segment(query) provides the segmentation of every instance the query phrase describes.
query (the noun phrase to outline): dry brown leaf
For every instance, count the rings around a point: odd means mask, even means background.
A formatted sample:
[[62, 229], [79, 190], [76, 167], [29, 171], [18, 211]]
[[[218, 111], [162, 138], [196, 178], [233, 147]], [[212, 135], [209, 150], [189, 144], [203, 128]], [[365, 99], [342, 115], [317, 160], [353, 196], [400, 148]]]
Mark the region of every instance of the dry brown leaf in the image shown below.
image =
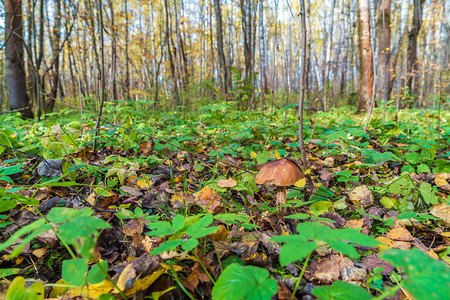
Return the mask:
[[144, 225], [143, 222], [139, 222], [137, 219], [133, 219], [124, 225], [123, 232], [125, 235], [130, 236], [140, 235], [142, 233]]
[[142, 195], [142, 192], [135, 188], [127, 186], [122, 186], [121, 185], [120, 190], [133, 196], [137, 197]]
[[438, 187], [446, 191], [450, 191], [450, 173], [438, 173], [435, 178], [435, 182]]
[[218, 186], [222, 188], [232, 188], [236, 186], [237, 184], [237, 182], [232, 178], [228, 178], [230, 179], [226, 179], [218, 180], [217, 182]]
[[159, 244], [160, 238], [158, 237], [151, 237], [148, 235], [144, 235], [144, 236], [141, 241], [141, 245], [145, 252], [149, 253]]
[[311, 272], [312, 276], [311, 279], [316, 280], [321, 282], [325, 282], [330, 283], [336, 281], [340, 276], [342, 269], [348, 266], [353, 266], [353, 262], [347, 258], [342, 258], [337, 255], [333, 255], [326, 258], [319, 259], [319, 261], [311, 263]]
[[347, 266], [342, 269], [341, 274], [341, 279], [345, 281], [365, 281], [365, 280], [367, 276], [367, 272], [365, 269], [356, 267], [354, 266]]
[[122, 290], [126, 289], [127, 288], [131, 288], [132, 285], [130, 285], [134, 280], [138, 274], [136, 274], [136, 271], [133, 265], [134, 264], [128, 264], [122, 272], [119, 277], [117, 283], [117, 287]]
[[197, 287], [198, 287], [199, 283], [205, 283], [210, 282], [210, 280], [206, 273], [204, 271], [201, 266], [197, 261], [186, 279], [182, 282], [184, 286], [190, 290], [190, 291], [194, 292]]
[[379, 267], [383, 267], [383, 271], [381, 273], [382, 275], [386, 275], [390, 273], [394, 270], [394, 266], [389, 262], [385, 261], [379, 257], [375, 254], [370, 254], [363, 259], [362, 264], [363, 266], [371, 272], [376, 268]]
[[363, 228], [364, 220], [362, 219], [358, 220], [349, 220], [345, 223], [344, 228], [355, 228], [353, 229]]
[[409, 231], [405, 228], [399, 227], [395, 227], [397, 228], [392, 228], [385, 236], [390, 239], [397, 241], [413, 241], [414, 239]]
[[448, 225], [450, 225], [450, 206], [446, 203], [438, 203], [440, 204], [436, 204], [431, 208], [430, 212], [432, 215], [441, 219]]
[[221, 199], [220, 195], [217, 194], [217, 192], [208, 186], [205, 186], [196, 196], [194, 202], [195, 203], [201, 206], [207, 210], [209, 212], [213, 212], [221, 203]]
[[219, 227], [220, 228], [213, 233], [213, 234], [207, 236], [210, 237], [212, 240], [217, 241], [221, 241], [226, 240], [229, 236], [229, 232], [227, 228], [224, 225], [220, 224]]
[[50, 229], [38, 235], [38, 236], [36, 239], [48, 245], [53, 248], [54, 248], [59, 244], [59, 240], [54, 231]]
[[39, 258], [43, 257], [47, 252], [48, 254], [49, 249], [45, 248], [40, 248], [35, 250], [31, 253], [38, 258]]
[[359, 204], [364, 208], [372, 204], [373, 202], [373, 198], [371, 190], [370, 190], [365, 186], [360, 186], [355, 188], [351, 191], [349, 195], [349, 199], [354, 205], [358, 205]]

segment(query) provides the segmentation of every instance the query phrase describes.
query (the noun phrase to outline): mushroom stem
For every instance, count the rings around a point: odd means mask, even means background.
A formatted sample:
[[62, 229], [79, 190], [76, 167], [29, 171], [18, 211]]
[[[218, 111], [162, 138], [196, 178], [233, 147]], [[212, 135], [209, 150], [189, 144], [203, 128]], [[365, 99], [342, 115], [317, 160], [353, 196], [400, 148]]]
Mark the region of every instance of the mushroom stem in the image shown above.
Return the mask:
[[[287, 199], [286, 188], [284, 187], [279, 186], [278, 188], [277, 186], [276, 204], [278, 206], [280, 206], [286, 203]], [[279, 211], [282, 212], [286, 209], [281, 207]]]

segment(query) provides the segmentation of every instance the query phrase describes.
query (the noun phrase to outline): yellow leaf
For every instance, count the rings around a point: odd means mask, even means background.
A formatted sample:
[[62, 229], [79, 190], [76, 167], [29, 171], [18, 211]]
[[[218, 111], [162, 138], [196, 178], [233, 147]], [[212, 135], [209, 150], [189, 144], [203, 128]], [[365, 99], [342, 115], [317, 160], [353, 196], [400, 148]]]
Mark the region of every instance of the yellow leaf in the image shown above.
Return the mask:
[[251, 153], [250, 151], [250, 157], [253, 159], [257, 157], [257, 153], [256, 153], [252, 151]]
[[394, 247], [396, 245], [395, 241], [392, 240], [388, 238], [384, 237], [378, 237], [375, 239], [384, 244], [378, 246], [378, 248], [381, 250], [385, 250]]
[[82, 287], [75, 288], [71, 289], [66, 292], [65, 297], [67, 297], [71, 299], [78, 297], [80, 297], [88, 294], [90, 299], [97, 299], [100, 295], [110, 293], [114, 290], [114, 286], [110, 282], [106, 280], [102, 282], [97, 284], [89, 284]]
[[277, 150], [276, 151], [275, 149], [274, 154], [276, 158], [277, 159], [281, 159], [281, 156]]
[[86, 199], [87, 203], [88, 202], [90, 203], [88, 204], [95, 205], [96, 195], [95, 191], [94, 193], [93, 191]]
[[34, 255], [38, 258], [40, 258], [44, 256], [49, 250], [46, 248], [40, 248], [35, 250], [31, 253]]
[[172, 270], [172, 269], [177, 272], [179, 272], [183, 270], [183, 267], [182, 267], [178, 265], [170, 265], [162, 263], [159, 264], [166, 270]]
[[17, 132], [15, 132], [9, 135], [11, 136], [9, 137], [13, 138], [17, 137], [18, 133], [17, 135]]
[[150, 188], [151, 184], [152, 186], [152, 181], [149, 179], [143, 178], [139, 178], [141, 179], [136, 180], [136, 182], [135, 184], [142, 189], [146, 189]]
[[301, 178], [303, 179], [298, 180], [295, 184], [296, 187], [304, 187], [306, 184], [306, 178]]
[[63, 280], [61, 279], [57, 281], [51, 290], [49, 296], [49, 298], [56, 298], [63, 295], [67, 292], [69, 288], [68, 287], [60, 286], [57, 285], [64, 285], [68, 284]]
[[131, 288], [124, 291], [127, 297], [132, 297], [136, 292], [146, 290], [151, 285], [165, 272], [165, 268], [160, 268], [160, 269], [147, 276], [143, 278], [139, 278], [136, 282], [135, 281]]

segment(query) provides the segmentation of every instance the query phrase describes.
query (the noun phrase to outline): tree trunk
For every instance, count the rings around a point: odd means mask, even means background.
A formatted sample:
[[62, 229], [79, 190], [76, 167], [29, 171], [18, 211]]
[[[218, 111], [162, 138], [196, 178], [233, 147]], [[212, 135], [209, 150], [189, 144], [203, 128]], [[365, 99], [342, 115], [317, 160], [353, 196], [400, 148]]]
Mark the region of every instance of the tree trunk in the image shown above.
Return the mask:
[[53, 111], [57, 94], [59, 82], [59, 58], [60, 46], [61, 8], [61, 0], [55, 0], [55, 5], [54, 9], [55, 17], [54, 25], [52, 35], [51, 45], [52, 51], [52, 58], [54, 61], [53, 67], [49, 76], [50, 82], [50, 89], [47, 100], [45, 106], [45, 112], [49, 112]]
[[10, 105], [12, 110], [20, 110], [23, 116], [29, 118], [33, 118], [33, 113], [30, 106], [27, 94], [24, 66], [23, 62], [24, 54], [24, 41], [22, 31], [22, 4], [21, 0], [8, 0], [4, 2], [5, 8], [5, 34], [6, 46], [5, 50], [6, 58], [6, 65], [9, 89]]
[[409, 12], [409, 0], [402, 0], [400, 12], [400, 16], [399, 27], [396, 34], [392, 45], [391, 44], [390, 61], [390, 70], [392, 71], [390, 74], [389, 95], [390, 95], [396, 79], [400, 76], [395, 76], [396, 66], [398, 59], [399, 53], [400, 53], [399, 49], [401, 48], [402, 42], [405, 35]]
[[418, 93], [418, 78], [417, 45], [417, 40], [419, 32], [421, 27], [422, 21], [423, 7], [425, 3], [425, 0], [414, 0], [414, 12], [412, 24], [411, 29], [408, 36], [408, 43], [406, 63], [406, 86], [408, 90], [410, 97], [415, 97]]
[[176, 76], [175, 71], [175, 67], [174, 63], [173, 58], [170, 41], [170, 34], [169, 17], [168, 0], [164, 0], [165, 10], [166, 20], [165, 24], [166, 28], [165, 37], [165, 41], [167, 49], [167, 52], [169, 57], [170, 69], [172, 77], [172, 82], [173, 98], [176, 106], [179, 106], [180, 104], [178, 92], [178, 85]]
[[252, 16], [250, 6], [250, 0], [240, 0], [240, 5], [242, 16], [243, 35], [244, 39], [244, 51], [245, 73], [245, 79], [249, 80], [251, 76], [252, 68], [252, 57], [253, 53], [252, 46]]
[[327, 34], [327, 44], [325, 56], [324, 61], [325, 59], [323, 78], [323, 88], [322, 103], [322, 107], [323, 111], [326, 111], [327, 107], [327, 101], [329, 82], [329, 73], [331, 64], [332, 52], [333, 33], [334, 27], [334, 21], [333, 23], [334, 16], [334, 12], [335, 8], [336, 0], [333, 0], [332, 4], [331, 13], [330, 23], [329, 28]]
[[266, 75], [265, 71], [266, 71], [265, 58], [266, 54], [265, 51], [264, 26], [264, 0], [259, 0], [259, 57], [259, 75], [261, 99], [261, 113], [265, 112], [264, 111], [264, 97], [267, 92], [267, 84]]
[[390, 14], [391, 0], [381, 0], [379, 3], [379, 7], [377, 21], [378, 49], [378, 60], [377, 69], [378, 85], [377, 94], [376, 98], [380, 100], [384, 100], [384, 108], [389, 99], [390, 71], [390, 43], [391, 35], [390, 18]]
[[374, 72], [373, 59], [373, 55], [371, 42], [370, 23], [369, 0], [358, 0], [358, 45], [359, 67], [359, 88], [358, 111], [362, 110], [367, 111], [373, 95]]
[[222, 22], [222, 16], [221, 5], [220, 0], [214, 0], [214, 4], [216, 19], [216, 26], [217, 42], [219, 62], [221, 87], [223, 92], [223, 97], [226, 101], [226, 96], [228, 92], [228, 70], [225, 57], [224, 48]]
[[124, 0], [125, 8], [125, 69], [126, 73], [125, 84], [125, 97], [128, 101], [130, 98], [130, 81], [129, 60], [129, 27], [128, 6], [128, 0]]

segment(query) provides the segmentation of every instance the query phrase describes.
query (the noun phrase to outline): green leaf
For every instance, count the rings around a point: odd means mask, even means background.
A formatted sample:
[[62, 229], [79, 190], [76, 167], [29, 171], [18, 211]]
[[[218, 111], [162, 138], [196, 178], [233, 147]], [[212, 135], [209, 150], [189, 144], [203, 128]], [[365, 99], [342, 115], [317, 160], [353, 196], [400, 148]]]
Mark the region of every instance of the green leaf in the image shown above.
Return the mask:
[[22, 164], [18, 165], [15, 165], [7, 167], [0, 167], [0, 175], [10, 175], [19, 173], [24, 171], [20, 168], [24, 165]]
[[434, 161], [435, 166], [433, 169], [433, 173], [449, 173], [450, 171], [450, 161], [448, 161], [444, 159], [438, 159]]
[[[0, 199], [0, 212], [8, 211], [9, 210], [17, 206], [17, 201], [13, 199]], [[0, 179], [1, 181], [1, 177]]]
[[3, 269], [0, 269], [0, 277], [5, 277], [15, 274], [16, 274], [22, 269], [16, 268], [7, 268]]
[[270, 158], [271, 152], [267, 151], [260, 151], [257, 155], [256, 159], [258, 164], [263, 164], [267, 163], [267, 162]]
[[405, 156], [406, 161], [411, 164], [414, 165], [418, 164], [420, 161], [420, 155], [416, 152], [408, 152], [410, 153], [406, 153]]
[[173, 232], [176, 232], [184, 228], [185, 224], [185, 219], [183, 215], [178, 214], [173, 218], [172, 222], [172, 226]]
[[408, 173], [410, 174], [415, 173], [415, 170], [413, 166], [411, 165], [405, 165], [401, 168], [401, 172], [402, 174], [404, 173]]
[[393, 200], [392, 199], [385, 196], [380, 199], [380, 204], [384, 206], [386, 208], [390, 209], [396, 206], [395, 205], [395, 204]]
[[197, 247], [199, 243], [197, 239], [194, 238], [190, 238], [182, 244], [182, 248], [187, 251], [191, 251], [192, 250], [196, 247]]
[[[97, 264], [93, 266], [89, 272], [87, 278], [88, 283], [90, 284], [94, 284], [102, 282], [105, 278], [105, 275]], [[101, 262], [99, 264], [107, 273], [108, 269], [108, 261], [105, 260]]]
[[303, 220], [308, 219], [311, 217], [307, 214], [301, 213], [298, 213], [296, 214], [291, 215], [285, 217], [287, 218], [290, 219], [294, 219]]
[[62, 279], [69, 284], [76, 286], [82, 286], [86, 284], [86, 273], [88, 270], [88, 266], [86, 262], [82, 259], [72, 259], [70, 260], [64, 260], [62, 264]]
[[39, 300], [44, 299], [45, 293], [44, 289], [43, 284], [38, 282], [34, 283], [28, 288], [25, 287], [25, 280], [22, 276], [18, 276], [12, 281], [6, 293], [5, 300]]
[[426, 182], [422, 182], [419, 189], [421, 195], [424, 201], [428, 204], [437, 204], [439, 203], [435, 194], [433, 193], [432, 188], [430, 184]]
[[418, 215], [417, 213], [409, 212], [405, 212], [400, 214], [395, 218], [399, 220], [404, 219], [408, 219], [417, 217]]
[[311, 205], [310, 206], [310, 211], [314, 216], [318, 216], [324, 213], [329, 211], [330, 207], [334, 204], [330, 201], [318, 201]]
[[150, 232], [147, 232], [148, 235], [153, 236], [161, 237], [167, 235], [173, 234], [174, 233], [171, 225], [169, 222], [161, 221], [157, 221], [146, 225], [151, 229], [155, 229]]
[[436, 156], [436, 151], [433, 149], [422, 149], [420, 156], [420, 157], [423, 162], [432, 163]]
[[394, 266], [402, 268], [407, 276], [402, 285], [412, 294], [414, 298], [418, 300], [439, 299], [447, 299], [450, 294], [450, 268], [443, 263], [434, 259], [417, 249], [413, 248], [413, 249], [405, 251], [394, 249], [387, 250], [382, 254], [382, 258], [393, 263]]
[[320, 299], [329, 300], [327, 299], [338, 300], [359, 300], [372, 299], [372, 295], [367, 291], [363, 288], [359, 286], [345, 282], [340, 281], [336, 281], [330, 286], [321, 286], [317, 287], [312, 290], [312, 294]]
[[183, 240], [181, 239], [176, 239], [174, 240], [169, 240], [164, 242], [159, 246], [153, 249], [151, 253], [151, 255], [157, 255], [162, 253], [166, 251], [172, 251], [174, 250], [183, 243]]
[[428, 165], [421, 163], [423, 164], [420, 164], [417, 168], [417, 173], [419, 173], [419, 174], [423, 172], [430, 173], [431, 173], [431, 171]]
[[[302, 243], [294, 242], [288, 242], [282, 246], [279, 257], [280, 264], [283, 266], [289, 265], [287, 264], [297, 261], [301, 261], [307, 257], [310, 253], [316, 249], [318, 243], [312, 242], [306, 242]], [[301, 247], [298, 246], [301, 245]]]
[[232, 213], [228, 213], [226, 214], [219, 214], [214, 216], [214, 219], [219, 220], [220, 220], [229, 224], [238, 224], [238, 222], [248, 222], [248, 216], [237, 214]]
[[217, 281], [212, 290], [212, 298], [215, 300], [242, 299], [261, 300], [270, 300], [276, 293], [278, 289], [276, 280], [269, 278], [269, 272], [265, 269], [260, 268], [253, 266], [241, 266], [237, 264], [232, 264], [226, 268]]
[[89, 208], [87, 208], [80, 210], [62, 207], [53, 207], [47, 216], [48, 220], [53, 223], [63, 223], [69, 221], [71, 221], [79, 217], [86, 216], [90, 216], [93, 214], [93, 210]]
[[352, 244], [348, 244], [342, 241], [332, 240], [327, 240], [328, 245], [333, 249], [344, 254], [349, 256], [352, 258], [359, 258], [359, 254], [356, 250]]
[[389, 191], [396, 194], [406, 195], [410, 193], [411, 189], [415, 188], [414, 184], [413, 184], [409, 175], [408, 174], [400, 177], [396, 180], [391, 183], [388, 187]]
[[216, 231], [218, 228], [217, 226], [206, 228], [205, 227], [209, 226], [213, 221], [213, 217], [211, 213], [201, 218], [196, 222], [190, 225], [189, 226], [186, 233], [192, 237], [198, 238], [203, 237]]

